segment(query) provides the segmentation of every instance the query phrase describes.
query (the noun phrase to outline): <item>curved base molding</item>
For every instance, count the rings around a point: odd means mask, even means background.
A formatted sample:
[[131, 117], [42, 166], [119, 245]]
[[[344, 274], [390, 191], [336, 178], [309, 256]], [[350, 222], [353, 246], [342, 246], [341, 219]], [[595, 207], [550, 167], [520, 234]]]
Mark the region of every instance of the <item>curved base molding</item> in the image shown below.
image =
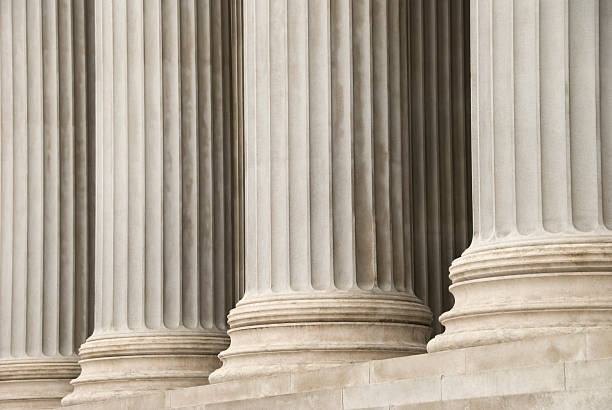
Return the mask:
[[471, 249], [453, 263], [450, 269], [452, 282], [450, 289], [455, 297], [455, 304], [451, 311], [443, 314], [440, 319], [446, 331], [429, 342], [427, 349], [431, 352], [519, 340], [539, 336], [574, 333], [586, 330], [612, 329], [612, 243], [601, 241], [570, 243], [537, 243], [515, 244], [509, 246]]
[[77, 376], [80, 371], [76, 356], [65, 357], [31, 358], [5, 360], [0, 360], [0, 409], [7, 408], [42, 408], [59, 407], [61, 398], [73, 391], [69, 381]]
[[129, 334], [93, 335], [81, 346], [79, 363], [82, 369], [80, 376], [71, 382], [75, 390], [61, 401], [63, 405], [67, 405], [128, 396], [145, 392], [207, 384], [208, 375], [219, 366], [218, 352], [227, 347], [229, 341], [225, 332], [184, 330], [159, 333], [146, 333], [130, 332]]
[[290, 295], [242, 300], [229, 315], [231, 346], [219, 355], [224, 365], [210, 375], [210, 382], [215, 383], [238, 379], [299, 370], [307, 370], [360, 361], [423, 353], [431, 332], [430, 325], [432, 317], [431, 312], [418, 298], [409, 295], [361, 294], [328, 294], [322, 295]]

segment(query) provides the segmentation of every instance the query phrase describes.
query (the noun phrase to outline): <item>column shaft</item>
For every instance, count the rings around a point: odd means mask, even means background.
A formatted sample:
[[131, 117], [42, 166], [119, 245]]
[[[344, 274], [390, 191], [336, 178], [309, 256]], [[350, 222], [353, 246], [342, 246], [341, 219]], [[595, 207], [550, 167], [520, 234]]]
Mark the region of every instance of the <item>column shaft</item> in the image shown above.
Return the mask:
[[612, 326], [612, 176], [612, 123], [608, 114], [612, 100], [612, 29], [612, 9], [610, 2], [593, 0], [564, 2], [515, 0], [506, 2], [473, 0], [471, 5], [472, 79], [472, 122], [474, 234], [472, 245], [451, 267], [452, 291], [455, 297], [455, 307], [440, 318], [447, 331], [428, 345], [431, 351], [513, 340], [537, 335], [574, 332], [586, 329]]
[[0, 5], [0, 319], [0, 405], [32, 407], [57, 406], [61, 398], [70, 391], [69, 381], [79, 374], [76, 351], [88, 334], [89, 241], [88, 192], [86, 86], [85, 2], [80, 0], [17, 1], [1, 0]]
[[226, 316], [233, 303], [231, 182], [229, 6], [222, 0], [198, 1], [157, 0], [141, 2], [126, 0], [96, 1], [96, 187], [96, 312], [94, 333], [80, 349], [82, 373], [73, 383], [76, 391], [62, 401], [67, 404], [160, 389], [205, 384], [209, 373], [219, 365], [217, 354], [227, 346]]

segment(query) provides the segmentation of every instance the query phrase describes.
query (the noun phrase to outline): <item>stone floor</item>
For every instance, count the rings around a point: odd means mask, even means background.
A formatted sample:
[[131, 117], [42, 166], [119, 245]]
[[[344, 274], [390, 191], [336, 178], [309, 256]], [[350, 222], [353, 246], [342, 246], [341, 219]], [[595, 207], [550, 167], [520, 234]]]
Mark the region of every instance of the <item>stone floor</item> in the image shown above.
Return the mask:
[[424, 409], [587, 409], [612, 410], [612, 331], [602, 331], [534, 339], [523, 341], [368, 362], [307, 372], [295, 373], [188, 388], [121, 399], [61, 408], [65, 410], [131, 409], [221, 410], [248, 409]]

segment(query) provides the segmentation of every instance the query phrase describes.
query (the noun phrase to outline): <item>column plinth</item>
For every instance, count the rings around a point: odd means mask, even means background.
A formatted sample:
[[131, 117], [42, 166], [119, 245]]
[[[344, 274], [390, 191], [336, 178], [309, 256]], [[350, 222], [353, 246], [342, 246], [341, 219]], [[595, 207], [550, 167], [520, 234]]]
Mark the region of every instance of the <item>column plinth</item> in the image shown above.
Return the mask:
[[244, 2], [245, 200], [245, 295], [229, 315], [231, 346], [219, 355], [224, 365], [209, 377], [215, 382], [424, 352], [431, 330], [431, 311], [414, 295], [411, 239], [409, 126], [401, 117], [408, 108], [406, 96], [408, 68], [400, 63], [408, 44], [406, 1], [353, 2], [349, 0], [300, 2], [248, 0]]
[[612, 106], [612, 28], [612, 6], [607, 2], [590, 1], [576, 2], [494, 2], [480, 0], [471, 2], [472, 72], [472, 123], [474, 238], [470, 247], [450, 267], [451, 291], [455, 297], [454, 308], [440, 317], [446, 331], [428, 344], [428, 351], [435, 351], [516, 340], [537, 336], [612, 327], [612, 169], [610, 162], [612, 151], [612, 121], [608, 114]]
[[295, 370], [309, 370], [346, 363], [422, 353], [431, 333], [430, 327], [431, 313], [417, 297], [399, 294], [377, 294], [365, 291], [314, 292], [274, 295], [242, 300], [229, 316], [231, 347], [219, 355], [225, 365], [211, 375], [211, 382], [215, 382]]
[[228, 346], [226, 316], [234, 301], [234, 283], [232, 269], [231, 170], [229, 40], [229, 7], [227, 1], [150, 1], [113, 0], [95, 2], [96, 8], [96, 288], [94, 332], [80, 348], [81, 375], [72, 382], [75, 391], [61, 401], [64, 405], [125, 396], [152, 391], [206, 384], [209, 373], [220, 365], [217, 354]]
[[114, 332], [108, 335], [93, 335], [81, 348], [79, 354], [79, 363], [81, 367], [81, 375], [72, 382], [76, 390], [62, 401], [63, 405], [99, 400], [145, 392], [207, 384], [209, 374], [221, 365], [216, 355], [228, 345], [228, 339], [225, 331], [216, 332], [204, 329], [186, 329], [166, 329], [162, 330]]

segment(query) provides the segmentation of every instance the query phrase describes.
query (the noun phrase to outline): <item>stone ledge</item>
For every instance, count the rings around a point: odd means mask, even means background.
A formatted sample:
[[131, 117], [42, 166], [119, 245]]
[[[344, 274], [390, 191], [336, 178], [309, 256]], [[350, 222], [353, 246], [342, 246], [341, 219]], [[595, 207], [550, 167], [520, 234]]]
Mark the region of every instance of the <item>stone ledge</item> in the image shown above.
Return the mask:
[[385, 407], [385, 409], [392, 410], [486, 410], [492, 409], [503, 410], [515, 409], [520, 410], [527, 409], [550, 410], [575, 410], [579, 409], [598, 410], [609, 410], [612, 399], [612, 388], [610, 389], [600, 389], [577, 391], [568, 391], [526, 394], [444, 401]]
[[67, 410], [130, 409], [172, 409], [177, 410], [258, 408], [253, 406], [289, 406], [293, 408], [326, 408], [327, 400], [334, 405], [339, 394], [342, 404], [338, 408], [351, 409], [417, 405], [434, 409], [454, 409], [455, 404], [467, 401], [495, 407], [497, 402], [516, 408], [510, 403], [539, 403], [546, 400], [556, 404], [560, 398], [571, 396], [570, 401], [580, 401], [587, 391], [599, 389], [604, 396], [611, 394], [607, 389], [612, 389], [612, 331], [593, 331], [585, 333], [539, 338], [522, 341], [359, 363], [305, 372], [290, 373], [174, 390], [120, 400], [62, 407]]

